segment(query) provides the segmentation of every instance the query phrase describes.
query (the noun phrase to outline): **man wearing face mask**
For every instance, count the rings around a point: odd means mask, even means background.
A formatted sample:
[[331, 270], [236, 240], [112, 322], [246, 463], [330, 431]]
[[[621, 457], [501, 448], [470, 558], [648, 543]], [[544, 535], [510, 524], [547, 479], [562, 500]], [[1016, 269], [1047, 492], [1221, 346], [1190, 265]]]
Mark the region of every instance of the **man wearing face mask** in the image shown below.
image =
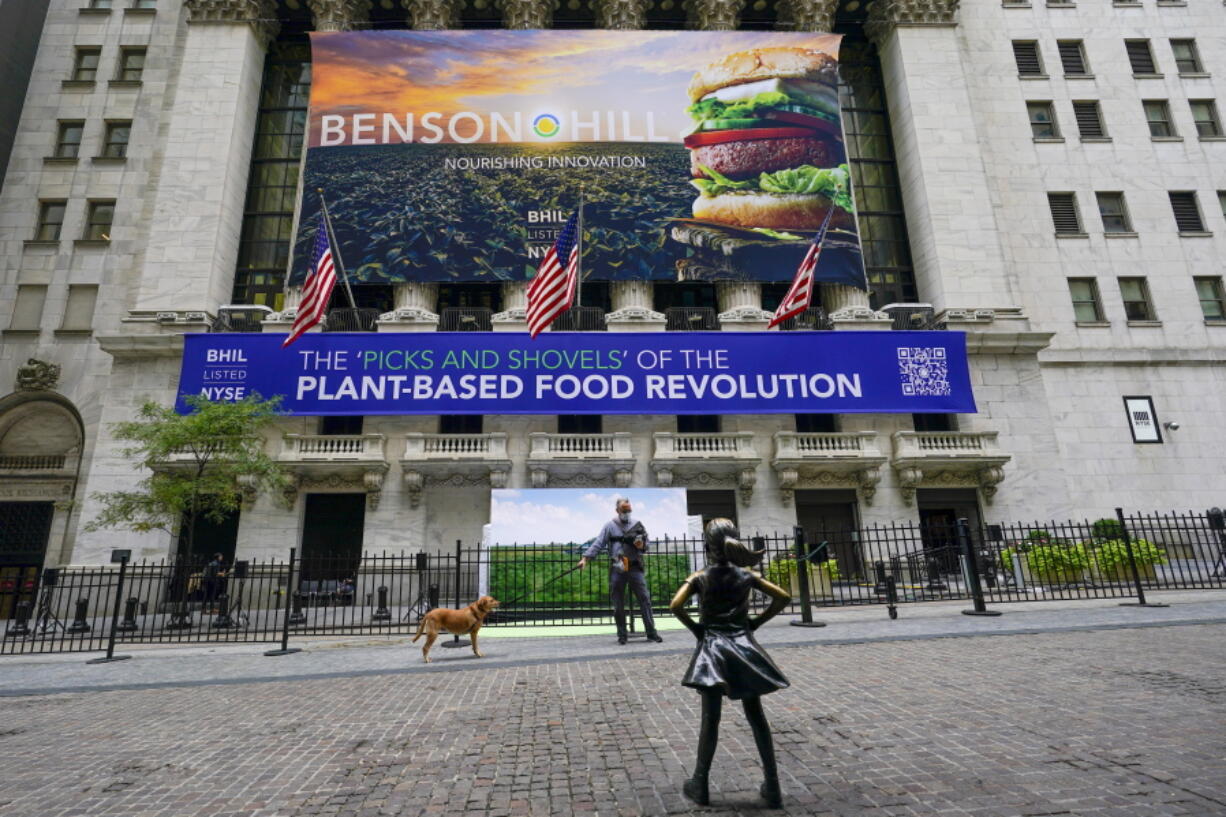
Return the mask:
[[582, 569], [600, 552], [607, 549], [611, 560], [609, 585], [618, 635], [618, 644], [625, 645], [628, 639], [624, 606], [624, 587], [628, 583], [639, 602], [647, 639], [662, 643], [662, 639], [656, 631], [651, 609], [651, 600], [644, 573], [643, 557], [647, 550], [647, 535], [641, 523], [633, 520], [631, 501], [620, 496], [615, 503], [617, 515], [605, 525], [580, 560], [578, 566]]

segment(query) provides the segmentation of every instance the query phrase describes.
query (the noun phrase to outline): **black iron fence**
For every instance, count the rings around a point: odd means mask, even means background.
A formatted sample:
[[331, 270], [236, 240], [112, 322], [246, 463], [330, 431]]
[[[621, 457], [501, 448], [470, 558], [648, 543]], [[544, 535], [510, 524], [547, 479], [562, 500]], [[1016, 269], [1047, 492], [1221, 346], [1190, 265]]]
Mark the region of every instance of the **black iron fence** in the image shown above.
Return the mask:
[[[612, 623], [608, 597], [609, 561], [603, 556], [584, 570], [576, 569], [583, 544], [473, 547], [457, 543], [452, 549], [342, 557], [310, 554], [304, 559], [242, 560], [218, 570], [208, 564], [179, 560], [41, 570], [37, 565], [0, 572], [0, 654], [104, 650], [109, 643], [276, 642], [298, 635], [411, 634], [424, 613], [436, 606], [463, 607], [487, 593], [503, 602], [487, 626]], [[892, 615], [899, 604], [968, 599], [976, 603], [1134, 597], [1147, 590], [1226, 588], [1226, 532], [1220, 516], [1190, 512], [1123, 516], [1097, 521], [970, 526], [907, 523], [848, 529], [814, 529], [750, 538], [765, 553], [760, 569], [767, 579], [793, 591], [792, 615], [814, 607], [888, 604]], [[653, 542], [645, 566], [655, 609], [662, 613], [684, 578], [706, 562], [701, 540], [665, 539]]]

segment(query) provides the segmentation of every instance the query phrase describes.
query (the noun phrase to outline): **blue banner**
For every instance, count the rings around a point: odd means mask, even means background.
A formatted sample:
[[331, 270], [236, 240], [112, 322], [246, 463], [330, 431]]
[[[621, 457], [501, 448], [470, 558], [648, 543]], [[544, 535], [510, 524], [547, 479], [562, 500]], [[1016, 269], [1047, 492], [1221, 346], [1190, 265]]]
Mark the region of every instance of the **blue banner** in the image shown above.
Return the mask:
[[577, 414], [952, 413], [975, 413], [963, 333], [950, 331], [800, 331], [788, 332], [546, 333], [534, 341], [523, 333], [317, 333], [304, 335], [287, 350], [281, 334], [190, 334], [186, 336], [178, 410], [185, 413], [183, 394], [201, 394], [213, 400], [238, 400], [252, 393], [283, 396], [285, 410], [302, 415]]

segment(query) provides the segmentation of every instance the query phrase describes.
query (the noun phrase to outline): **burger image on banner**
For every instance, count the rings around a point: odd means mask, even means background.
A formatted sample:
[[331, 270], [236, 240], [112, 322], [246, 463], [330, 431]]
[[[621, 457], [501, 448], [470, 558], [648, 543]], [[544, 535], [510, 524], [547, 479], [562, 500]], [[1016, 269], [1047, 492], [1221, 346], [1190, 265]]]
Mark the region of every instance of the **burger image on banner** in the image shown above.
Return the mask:
[[742, 227], [778, 230], [815, 230], [832, 208], [832, 228], [855, 229], [848, 173], [844, 158], [838, 103], [836, 60], [823, 52], [801, 48], [766, 48], [733, 53], [697, 72], [688, 87], [695, 130], [683, 139], [690, 151], [692, 183], [701, 193], [693, 204], [694, 219]]

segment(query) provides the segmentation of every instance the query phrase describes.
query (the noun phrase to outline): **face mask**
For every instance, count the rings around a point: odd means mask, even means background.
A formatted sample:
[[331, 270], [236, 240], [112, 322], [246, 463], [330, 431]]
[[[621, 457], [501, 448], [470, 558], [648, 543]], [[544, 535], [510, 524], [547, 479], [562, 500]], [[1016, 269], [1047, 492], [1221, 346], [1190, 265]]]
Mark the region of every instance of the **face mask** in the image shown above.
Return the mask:
[[618, 514], [618, 519], [623, 523], [629, 522], [631, 516], [629, 512], [622, 512]]

